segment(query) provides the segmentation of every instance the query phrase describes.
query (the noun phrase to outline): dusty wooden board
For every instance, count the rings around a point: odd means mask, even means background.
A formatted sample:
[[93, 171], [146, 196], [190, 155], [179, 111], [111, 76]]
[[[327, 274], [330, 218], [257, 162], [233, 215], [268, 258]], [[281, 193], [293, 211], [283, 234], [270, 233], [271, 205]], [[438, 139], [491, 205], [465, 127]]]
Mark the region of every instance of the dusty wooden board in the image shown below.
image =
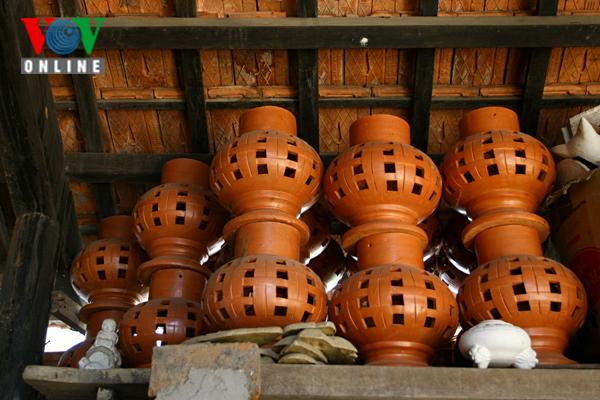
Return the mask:
[[[600, 388], [600, 369], [538, 369], [529, 371], [513, 369], [425, 368], [396, 367], [341, 366], [262, 365], [261, 399], [270, 400], [290, 399], [303, 400], [315, 399], [374, 400], [413, 399], [482, 399], [497, 400], [526, 398], [531, 400], [544, 399], [570, 399], [574, 400], [595, 399]], [[146, 398], [147, 387], [150, 376], [150, 369], [119, 369], [103, 371], [84, 371], [75, 369], [39, 366], [28, 366], [24, 373], [24, 380], [52, 400], [73, 399], [95, 399], [96, 389], [100, 386], [113, 388], [123, 398], [130, 399]]]
[[123, 399], [147, 399], [147, 388], [150, 375], [150, 369], [116, 369], [99, 371], [41, 366], [27, 366], [23, 374], [23, 379], [50, 400], [69, 399], [79, 400], [96, 399], [96, 392], [99, 387], [114, 389], [118, 396]]

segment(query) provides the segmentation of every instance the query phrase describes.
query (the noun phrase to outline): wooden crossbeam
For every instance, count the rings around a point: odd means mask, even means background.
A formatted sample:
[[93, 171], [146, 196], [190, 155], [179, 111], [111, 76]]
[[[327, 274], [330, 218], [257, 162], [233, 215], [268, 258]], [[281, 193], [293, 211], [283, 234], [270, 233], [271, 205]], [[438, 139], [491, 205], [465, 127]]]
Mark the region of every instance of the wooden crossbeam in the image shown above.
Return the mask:
[[[90, 75], [71, 74], [75, 96], [75, 100], [80, 123], [80, 130], [83, 140], [84, 150], [92, 152], [103, 152], [104, 148], [99, 115], [99, 111], [96, 98], [93, 81]], [[96, 204], [96, 212], [99, 218], [103, 218], [117, 214], [118, 211], [113, 187], [109, 184], [98, 184], [92, 185], [91, 189], [93, 193]], [[80, 5], [78, 0], [59, 0], [59, 8], [62, 17], [74, 17], [81, 15]]]
[[[209, 152], [208, 124], [207, 118], [201, 60], [200, 55], [198, 50], [181, 50], [176, 52], [176, 56], [179, 73], [180, 84], [184, 91], [186, 114], [191, 137], [192, 150], [196, 152]], [[175, 0], [176, 15], [179, 17], [196, 17], [196, 0]]]
[[[306, 49], [298, 50], [296, 54], [296, 78], [298, 94], [298, 102], [297, 111], [299, 136], [306, 141], [314, 148], [319, 151], [319, 104], [318, 81], [318, 51], [315, 47], [311, 49]], [[297, 2], [297, 13], [299, 17], [316, 18], [318, 11], [318, 4], [317, 0], [304, 0]]]
[[[419, 49], [416, 54], [415, 69], [415, 78], [413, 88], [413, 95], [411, 119], [411, 141], [412, 145], [427, 153], [428, 144], [429, 128], [432, 99], [434, 67], [435, 65], [435, 49]], [[438, 0], [421, 0], [419, 3], [419, 13], [423, 16], [433, 16], [437, 15], [438, 5]]]
[[[465, 96], [433, 96], [431, 102], [431, 109], [451, 109], [480, 107], [497, 105], [502, 106], [518, 106], [522, 99], [517, 96]], [[364, 97], [352, 98], [344, 97], [336, 98], [332, 97], [320, 98], [318, 104], [320, 108], [389, 107], [395, 107], [406, 108], [412, 105], [412, 97], [393, 97]], [[151, 99], [141, 100], [127, 99], [125, 100], [98, 100], [98, 108], [109, 110], [141, 110], [145, 109], [164, 110], [185, 109], [185, 99]], [[240, 109], [271, 105], [289, 108], [297, 108], [298, 99], [288, 98], [271, 98], [237, 99], [223, 98], [219, 99], [208, 99], [206, 103], [208, 109]], [[568, 107], [600, 104], [600, 95], [562, 95], [560, 96], [547, 96], [542, 98], [541, 103], [542, 107]], [[56, 110], [77, 110], [77, 104], [73, 101], [67, 100], [56, 101]]]
[[532, 48], [555, 47], [587, 47], [600, 45], [600, 21], [597, 16], [529, 16], [501, 17], [489, 16], [416, 17], [366, 18], [257, 18], [242, 19], [232, 18], [214, 19], [210, 18], [128, 17], [109, 18], [105, 19], [95, 48], [114, 48], [145, 49], [151, 43], [153, 48], [190, 49], [265, 49], [362, 48], [361, 40], [367, 37], [369, 48], [467, 48], [490, 47]]
[[[529, 61], [520, 111], [520, 121], [522, 130], [533, 135], [537, 135], [537, 130], [540, 112], [542, 105], [543, 94], [545, 83], [551, 52], [551, 47], [532, 49]], [[558, 4], [558, 0], [538, 0], [537, 5], [537, 14], [541, 16], [553, 16], [557, 14]]]

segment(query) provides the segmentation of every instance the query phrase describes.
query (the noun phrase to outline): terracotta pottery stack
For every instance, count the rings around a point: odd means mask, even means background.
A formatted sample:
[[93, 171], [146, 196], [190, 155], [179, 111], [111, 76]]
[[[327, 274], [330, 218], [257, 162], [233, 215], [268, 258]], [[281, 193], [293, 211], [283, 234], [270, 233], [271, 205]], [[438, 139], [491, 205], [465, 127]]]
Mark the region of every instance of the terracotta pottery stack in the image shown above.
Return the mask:
[[543, 257], [541, 244], [549, 233], [548, 223], [534, 212], [551, 188], [555, 178], [555, 166], [551, 155], [544, 145], [532, 137], [520, 132], [516, 113], [504, 108], [489, 107], [475, 110], [465, 115], [461, 123], [462, 139], [449, 151], [443, 163], [445, 182], [444, 195], [450, 204], [467, 212], [472, 221], [463, 232], [463, 242], [466, 247], [474, 246], [479, 266], [465, 281], [458, 295], [463, 327], [468, 328], [488, 319], [500, 319], [525, 329], [532, 339], [532, 345], [541, 364], [560, 364], [572, 362], [563, 355], [570, 336], [582, 325], [587, 308], [585, 291], [574, 273], [555, 261]]
[[435, 210], [440, 199], [442, 187], [441, 177], [433, 161], [424, 153], [410, 145], [410, 130], [408, 124], [400, 118], [389, 115], [374, 115], [355, 120], [350, 129], [351, 148], [333, 160], [324, 178], [324, 192], [333, 214], [352, 227], [343, 237], [343, 247], [349, 252], [357, 252], [359, 271], [351, 276], [334, 292], [330, 306], [329, 315], [338, 328], [338, 332], [359, 347], [360, 354], [367, 364], [382, 365], [427, 365], [436, 348], [452, 337], [458, 324], [458, 308], [451, 292], [438, 278], [424, 270], [423, 253], [428, 241], [425, 231], [417, 225]]
[[74, 289], [83, 300], [91, 302], [81, 309], [79, 319], [87, 324], [86, 339], [81, 343], [66, 351], [59, 361], [59, 366], [78, 368], [78, 363], [93, 343], [104, 319], [111, 318], [118, 323], [126, 311], [141, 300], [142, 286], [137, 279], [138, 266], [145, 260], [145, 256], [135, 239], [133, 218], [129, 216], [114, 216], [102, 220], [100, 224], [99, 239], [86, 247], [74, 261], [71, 270], [71, 282]]
[[132, 367], [150, 367], [153, 347], [179, 343], [184, 340], [201, 334], [205, 328], [200, 304], [203, 289], [211, 271], [202, 264], [208, 257], [208, 246], [220, 237], [226, 214], [213, 197], [208, 188], [209, 167], [204, 163], [189, 159], [174, 159], [163, 165], [161, 184], [143, 195], [134, 208], [137, 238], [152, 259], [139, 267], [138, 279], [145, 284], [149, 284], [149, 301], [129, 309], [121, 322], [119, 335], [126, 365]]
[[318, 197], [323, 166], [318, 154], [305, 142], [296, 136], [296, 119], [290, 112], [278, 107], [259, 107], [244, 113], [240, 120], [240, 137], [221, 149], [215, 156], [211, 169], [211, 185], [221, 204], [233, 212], [236, 217], [225, 226], [223, 234], [226, 240], [234, 243], [235, 259], [215, 271], [208, 283], [203, 302], [205, 311], [215, 329], [230, 329], [250, 327], [283, 326], [298, 322], [322, 321], [326, 314], [326, 297], [324, 287], [318, 276], [299, 261], [302, 247], [308, 242], [310, 231], [306, 224], [298, 218], [302, 210], [312, 206]]

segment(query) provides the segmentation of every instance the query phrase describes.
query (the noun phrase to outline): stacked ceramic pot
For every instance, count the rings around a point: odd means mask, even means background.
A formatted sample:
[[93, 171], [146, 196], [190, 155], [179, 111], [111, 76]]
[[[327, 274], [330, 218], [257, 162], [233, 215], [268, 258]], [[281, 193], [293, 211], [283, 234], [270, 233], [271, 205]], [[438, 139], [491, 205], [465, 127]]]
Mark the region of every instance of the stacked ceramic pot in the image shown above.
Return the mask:
[[100, 239], [87, 246], [74, 261], [71, 270], [71, 282], [74, 289], [83, 300], [91, 302], [81, 309], [79, 317], [81, 321], [87, 324], [86, 338], [83, 342], [68, 350], [64, 353], [59, 362], [59, 366], [66, 366], [78, 368], [78, 363], [93, 343], [95, 338], [101, 327], [103, 321], [109, 318], [119, 322], [126, 311], [141, 300], [142, 286], [138, 283], [137, 276], [138, 266], [145, 260], [145, 256], [135, 239], [133, 218], [129, 216], [115, 216], [101, 220], [99, 234]]
[[206, 329], [200, 305], [202, 293], [211, 271], [202, 264], [208, 257], [208, 246], [219, 239], [226, 216], [225, 212], [214, 199], [209, 189], [209, 167], [204, 163], [189, 159], [174, 159], [163, 165], [161, 184], [143, 195], [134, 208], [137, 238], [152, 259], [139, 267], [138, 279], [149, 286], [149, 301], [129, 309], [121, 322], [119, 335], [126, 365], [132, 367], [150, 367], [153, 347], [179, 343], [188, 338], [199, 335]]
[[525, 329], [532, 339], [532, 345], [541, 364], [559, 364], [572, 362], [562, 355], [571, 336], [582, 324], [587, 308], [585, 292], [580, 282], [572, 272], [560, 264], [543, 256], [541, 244], [549, 234], [549, 224], [534, 212], [551, 188], [555, 178], [555, 166], [549, 151], [536, 139], [520, 132], [516, 113], [504, 108], [489, 107], [475, 110], [465, 115], [461, 123], [462, 139], [449, 151], [443, 163], [445, 182], [444, 195], [450, 204], [467, 212], [472, 221], [463, 232], [463, 241], [466, 247], [474, 246], [479, 265], [465, 281], [459, 292], [458, 298], [464, 329], [488, 319], [500, 319]]
[[221, 204], [233, 212], [236, 217], [225, 225], [223, 234], [226, 240], [233, 243], [235, 259], [219, 268], [209, 280], [203, 302], [205, 311], [215, 329], [230, 329], [246, 327], [283, 326], [293, 323], [324, 320], [326, 313], [326, 297], [323, 284], [317, 275], [299, 261], [302, 247], [308, 242], [310, 231], [306, 224], [298, 218], [302, 210], [312, 206], [318, 197], [323, 166], [318, 155], [306, 142], [296, 137], [296, 119], [289, 111], [276, 107], [260, 107], [245, 112], [240, 119], [240, 137], [221, 149], [215, 156], [211, 169], [211, 185]]
[[328, 313], [341, 334], [358, 346], [361, 355], [366, 364], [383, 365], [427, 365], [436, 348], [452, 338], [458, 323], [458, 308], [451, 292], [438, 278], [424, 270], [423, 254], [428, 241], [425, 231], [417, 225], [436, 210], [441, 195], [442, 181], [436, 166], [428, 156], [410, 145], [410, 130], [408, 124], [400, 118], [389, 115], [374, 115], [355, 120], [350, 129], [350, 148], [333, 161], [324, 177], [324, 193], [334, 215], [352, 227], [343, 237], [343, 247], [349, 252], [356, 252], [359, 271], [348, 278], [334, 292]]

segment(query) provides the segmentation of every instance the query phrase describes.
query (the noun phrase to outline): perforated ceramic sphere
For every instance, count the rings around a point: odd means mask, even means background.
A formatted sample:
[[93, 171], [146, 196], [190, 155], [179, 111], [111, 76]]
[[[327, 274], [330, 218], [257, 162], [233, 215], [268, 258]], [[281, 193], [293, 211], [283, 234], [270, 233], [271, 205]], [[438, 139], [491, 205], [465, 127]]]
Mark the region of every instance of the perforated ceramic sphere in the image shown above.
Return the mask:
[[[319, 193], [323, 168], [321, 159], [316, 151], [301, 139], [284, 133], [257, 131], [247, 133], [221, 149], [216, 155], [212, 163], [210, 179], [212, 189], [223, 205], [238, 215], [248, 210], [244, 201], [247, 197], [254, 197], [258, 191], [268, 191], [272, 200], [276, 198], [290, 204], [296, 214], [305, 206], [314, 203]], [[257, 201], [264, 203], [266, 197], [259, 197]]]
[[94, 338], [86, 338], [85, 340], [79, 343], [65, 351], [61, 356], [59, 360], [57, 365], [58, 367], [79, 368], [79, 360], [85, 356], [87, 352], [94, 342]]
[[307, 267], [296, 261], [280, 257], [267, 255], [258, 255], [238, 258], [222, 266], [210, 277], [204, 296], [204, 310], [217, 330], [254, 327], [283, 326], [298, 322], [317, 322], [325, 319], [327, 299], [324, 286], [318, 276]]
[[159, 255], [165, 251], [176, 250], [177, 246], [163, 243], [164, 247], [155, 244], [166, 238], [183, 239], [191, 242], [198, 252], [205, 254], [207, 244], [219, 238], [222, 232], [226, 217], [225, 212], [210, 192], [199, 186], [179, 183], [166, 183], [153, 188], [142, 196], [137, 203], [133, 212], [136, 226], [135, 230], [137, 238], [152, 257]]
[[521, 133], [509, 131], [493, 131], [472, 135], [457, 143], [447, 153], [441, 168], [444, 178], [444, 197], [453, 206], [465, 208], [475, 200], [484, 196], [494, 197], [498, 192], [508, 189], [512, 191], [511, 197], [519, 196], [525, 203], [524, 207], [531, 211], [535, 210], [551, 188], [555, 179], [555, 165], [549, 150], [540, 142], [531, 136]]
[[[112, 238], [98, 240], [87, 246], [73, 262], [70, 275], [72, 286], [81, 298], [87, 301], [93, 298], [104, 290], [121, 291], [127, 297], [136, 299], [143, 290], [137, 279], [137, 268], [146, 258], [143, 252], [135, 242]], [[129, 296], [124, 292], [130, 292]]]
[[421, 343], [435, 348], [452, 337], [458, 325], [458, 307], [453, 295], [441, 281], [431, 273], [408, 266], [389, 266], [386, 265], [360, 271], [348, 277], [333, 295], [329, 307], [329, 317], [336, 324], [339, 334], [358, 346], [387, 341], [405, 341]]
[[150, 367], [153, 347], [160, 346], [178, 344], [188, 339], [204, 333], [201, 304], [181, 298], [165, 298], [151, 300], [133, 307], [126, 312], [121, 321], [119, 329], [119, 344], [123, 354], [124, 365], [130, 367]]
[[343, 221], [351, 223], [358, 216], [366, 218], [371, 210], [380, 210], [384, 209], [388, 212], [399, 212], [410, 215], [418, 222], [424, 219], [434, 211], [440, 199], [442, 187], [441, 177], [437, 168], [431, 159], [424, 153], [409, 145], [392, 142], [366, 142], [352, 147], [333, 161], [324, 177], [324, 195], [334, 214]]
[[501, 258], [482, 265], [471, 273], [466, 279], [457, 297], [461, 313], [461, 323], [466, 329], [484, 320], [500, 319], [523, 328], [547, 326], [566, 330], [570, 335], [582, 325], [587, 311], [586, 295], [583, 286], [573, 272], [553, 260], [542, 257], [527, 256]]

